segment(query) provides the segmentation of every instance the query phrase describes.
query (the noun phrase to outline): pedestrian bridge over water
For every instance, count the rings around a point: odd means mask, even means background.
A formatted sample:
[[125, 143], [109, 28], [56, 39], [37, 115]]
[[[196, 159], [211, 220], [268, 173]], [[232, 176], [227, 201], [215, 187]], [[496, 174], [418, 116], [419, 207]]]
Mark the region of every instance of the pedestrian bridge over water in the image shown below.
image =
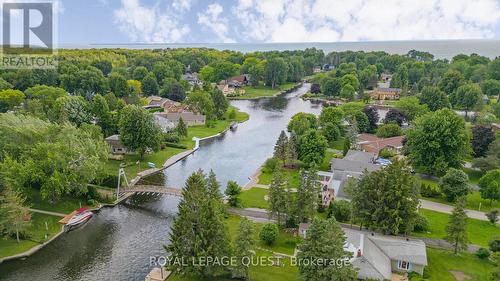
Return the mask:
[[163, 186], [149, 185], [135, 185], [125, 188], [121, 189], [120, 192], [122, 196], [124, 195], [138, 193], [149, 193], [167, 195], [179, 197], [182, 197], [182, 189], [175, 188]]

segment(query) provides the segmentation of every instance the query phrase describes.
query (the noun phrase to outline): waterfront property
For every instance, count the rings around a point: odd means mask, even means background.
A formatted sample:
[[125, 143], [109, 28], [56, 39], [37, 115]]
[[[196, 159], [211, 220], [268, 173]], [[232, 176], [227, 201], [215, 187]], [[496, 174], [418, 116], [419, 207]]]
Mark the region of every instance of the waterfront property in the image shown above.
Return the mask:
[[393, 151], [398, 154], [400, 153], [403, 146], [403, 142], [404, 136], [398, 136], [387, 138], [380, 138], [372, 134], [364, 133], [358, 135], [357, 138], [356, 145], [357, 149], [377, 155], [383, 149], [389, 149]]
[[126, 154], [128, 151], [126, 147], [121, 143], [120, 139], [120, 135], [116, 134], [108, 137], [104, 140], [110, 145], [112, 155], [113, 154]]
[[[346, 238], [346, 243], [343, 248], [353, 255], [351, 262], [354, 267], [358, 269], [358, 279], [391, 280], [394, 273], [397, 275], [413, 272], [419, 273], [421, 276], [427, 263], [426, 245], [422, 240], [414, 239], [406, 239], [402, 237], [386, 236], [373, 233], [368, 233], [347, 228], [343, 228]], [[305, 239], [310, 224], [302, 222], [299, 226], [299, 235]]]
[[185, 105], [181, 103], [173, 101], [169, 99], [156, 96], [151, 96], [147, 98], [148, 102], [147, 108], [163, 108], [163, 112], [156, 112], [155, 116], [157, 123], [161, 126], [163, 131], [166, 132], [170, 131], [174, 127], [175, 127], [181, 118], [189, 126], [201, 125], [205, 125], [206, 119], [205, 115], [200, 114], [195, 112], [191, 110]]

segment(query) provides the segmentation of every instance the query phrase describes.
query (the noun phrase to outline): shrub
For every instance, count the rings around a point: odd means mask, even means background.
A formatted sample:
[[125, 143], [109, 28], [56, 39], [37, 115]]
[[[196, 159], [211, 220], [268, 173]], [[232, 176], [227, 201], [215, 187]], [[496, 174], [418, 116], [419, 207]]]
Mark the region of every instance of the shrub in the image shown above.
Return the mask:
[[490, 251], [488, 249], [484, 248], [480, 248], [476, 253], [476, 256], [481, 259], [487, 259], [490, 255]]
[[415, 220], [414, 225], [414, 231], [419, 232], [426, 232], [429, 228], [429, 224], [427, 219], [421, 215], [418, 215]]
[[179, 143], [180, 141], [180, 136], [176, 133], [164, 133], [163, 136], [163, 142], [175, 143]]
[[334, 217], [337, 221], [344, 222], [349, 222], [351, 218], [351, 204], [349, 201], [341, 200], [336, 200], [331, 203], [329, 207], [328, 215], [327, 215], [330, 219], [330, 217]]
[[493, 239], [489, 241], [488, 246], [489, 244], [489, 249], [493, 252], [499, 252], [500, 250], [500, 236], [498, 236]]
[[398, 124], [392, 123], [387, 123], [389, 124], [385, 124], [379, 127], [376, 132], [376, 135], [381, 138], [387, 138], [397, 136], [401, 136], [403, 133], [402, 129], [400, 128]]
[[496, 224], [498, 220], [498, 215], [499, 217], [500, 210], [496, 208], [495, 208], [486, 214], [486, 215], [488, 219], [492, 224]]
[[163, 144], [166, 145], [164, 146], [175, 148], [183, 149], [187, 149], [187, 146], [182, 144], [174, 143], [167, 142]]
[[259, 234], [260, 238], [264, 243], [268, 245], [272, 245], [276, 240], [278, 236], [278, 226], [272, 223], [268, 223], [263, 226], [263, 227]]
[[435, 198], [441, 197], [442, 194], [441, 193], [438, 189], [430, 185], [427, 185], [424, 183], [421, 184], [420, 193], [422, 197]]
[[271, 174], [275, 172], [277, 165], [278, 167], [278, 159], [277, 159], [273, 157], [266, 160], [263, 166], [263, 172], [267, 173], [271, 173]]
[[385, 148], [384, 148], [379, 151], [379, 157], [388, 159], [394, 157], [396, 154], [393, 150]]

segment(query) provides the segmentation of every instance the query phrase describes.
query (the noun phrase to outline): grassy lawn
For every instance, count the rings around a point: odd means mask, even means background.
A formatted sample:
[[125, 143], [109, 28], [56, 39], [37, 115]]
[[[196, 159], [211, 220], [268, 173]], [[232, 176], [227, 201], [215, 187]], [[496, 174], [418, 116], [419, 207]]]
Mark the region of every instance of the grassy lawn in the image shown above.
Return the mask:
[[[160, 150], [151, 154], [146, 154], [141, 162], [139, 155], [133, 154], [124, 155], [124, 159], [120, 161], [111, 159], [106, 162], [104, 169], [107, 174], [116, 175], [121, 163], [126, 164], [125, 171], [129, 181], [135, 177], [140, 172], [149, 169], [148, 162], [154, 163], [157, 167], [161, 167], [167, 159], [186, 150], [186, 149], [167, 147], [163, 150]], [[231, 120], [227, 119], [228, 120], [218, 120], [215, 122], [213, 127], [201, 126], [192, 126], [188, 128], [188, 137], [180, 142], [189, 149], [194, 148], [195, 143], [192, 139], [193, 137], [202, 138], [214, 135], [223, 131], [229, 126]], [[249, 116], [247, 113], [238, 111], [237, 110], [235, 120], [241, 122], [248, 120]], [[231, 109], [237, 109], [234, 107], [230, 107], [227, 114], [228, 114]], [[139, 164], [135, 164], [138, 162], [139, 160]]]
[[484, 174], [483, 172], [468, 168], [463, 168], [463, 171], [468, 175], [469, 179], [469, 181], [473, 184], [478, 184], [479, 180], [483, 175]]
[[[291, 187], [296, 188], [300, 185], [300, 177], [299, 170], [297, 169], [289, 169], [283, 168], [282, 171], [288, 179], [289, 183]], [[259, 178], [259, 182], [257, 183], [267, 185], [271, 184], [273, 174], [263, 171], [260, 176]]]
[[245, 93], [244, 95], [235, 97], [231, 97], [231, 99], [254, 99], [264, 97], [276, 96], [277, 95], [282, 91], [284, 91], [288, 90], [292, 88], [297, 84], [295, 83], [286, 83], [282, 85], [280, 85], [280, 86], [273, 89], [273, 88], [262, 85], [254, 86], [246, 86], [244, 87]]
[[[491, 202], [488, 200], [481, 198], [479, 191], [473, 191], [467, 195], [467, 203], [466, 208], [472, 210], [476, 210], [480, 211], [487, 212], [494, 208], [500, 208], [500, 202], [497, 201]], [[444, 204], [453, 205], [453, 203], [448, 201], [443, 197], [432, 198], [424, 197], [424, 199]], [[439, 189], [438, 182], [432, 180], [426, 179], [420, 179], [421, 182], [427, 184], [425, 185], [430, 185], [434, 188]]]
[[454, 281], [456, 280], [450, 271], [459, 271], [470, 277], [464, 280], [487, 281], [490, 273], [494, 266], [489, 261], [481, 260], [474, 255], [469, 253], [462, 253], [458, 256], [453, 254], [453, 252], [445, 250], [431, 248], [427, 248], [428, 266], [426, 269], [426, 273], [430, 278], [425, 280], [438, 281]]
[[85, 206], [88, 204], [84, 198], [77, 198], [68, 196], [64, 196], [60, 199], [52, 203], [46, 199], [42, 199], [39, 191], [35, 189], [30, 189], [26, 192], [27, 202], [31, 208], [61, 213], [68, 214], [77, 209], [81, 206]]
[[258, 208], [267, 209], [269, 205], [268, 206], [268, 202], [263, 198], [268, 194], [268, 189], [264, 188], [252, 187], [254, 188], [248, 189], [250, 190], [245, 190], [240, 194], [241, 204], [242, 208]]
[[[490, 222], [472, 219], [468, 219], [468, 224], [467, 228], [468, 236], [470, 243], [479, 245], [484, 247], [488, 247], [488, 241], [496, 236], [500, 236], [500, 228], [489, 223]], [[413, 235], [418, 236], [439, 239], [443, 239], [446, 235], [445, 228], [448, 222], [449, 218], [449, 214], [441, 213], [429, 210], [424, 209], [420, 209], [420, 214], [427, 218], [429, 225], [429, 229], [427, 233], [413, 233]]]
[[340, 137], [338, 140], [334, 141], [330, 147], [331, 148], [343, 151], [344, 145], [344, 137]]
[[323, 159], [323, 161], [319, 167], [319, 170], [322, 171], [331, 171], [331, 164], [330, 162], [333, 157], [334, 159], [336, 155], [334, 152], [330, 151], [327, 150]]
[[[61, 230], [61, 224], [57, 223], [60, 219], [59, 217], [36, 213], [32, 213], [32, 224], [28, 232], [29, 237], [26, 238], [26, 240], [21, 240], [19, 244], [15, 238], [7, 237], [0, 237], [0, 257], [4, 257], [22, 253], [37, 245], [42, 243], [49, 239], [56, 234]], [[47, 226], [48, 230], [46, 230], [45, 222], [47, 222]], [[47, 233], [47, 239], [44, 238]]]

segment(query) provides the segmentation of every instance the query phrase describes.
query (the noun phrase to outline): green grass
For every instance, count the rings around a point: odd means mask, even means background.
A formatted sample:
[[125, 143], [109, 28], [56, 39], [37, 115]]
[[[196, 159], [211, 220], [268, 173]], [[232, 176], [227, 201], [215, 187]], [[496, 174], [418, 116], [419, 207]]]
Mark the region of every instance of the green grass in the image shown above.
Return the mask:
[[[60, 219], [59, 217], [36, 213], [33, 213], [31, 218], [32, 224], [28, 231], [28, 236], [25, 240], [21, 240], [19, 244], [15, 238], [16, 237], [0, 237], [0, 257], [4, 257], [22, 253], [37, 245], [42, 243], [49, 239], [56, 234], [61, 230], [61, 224], [57, 223]], [[48, 230], [46, 230], [45, 222], [47, 222]], [[47, 239], [44, 237], [47, 233]]]
[[[160, 150], [151, 154], [145, 155], [143, 160], [140, 160], [140, 156], [136, 154], [130, 154], [124, 155], [124, 159], [120, 161], [110, 159], [105, 164], [104, 171], [108, 174], [116, 175], [121, 163], [126, 164], [125, 171], [129, 181], [135, 177], [140, 172], [149, 169], [148, 162], [154, 163], [157, 167], [161, 167], [167, 159], [186, 150], [184, 149], [167, 147], [163, 150]], [[192, 139], [193, 137], [202, 138], [217, 134], [227, 129], [231, 121], [228, 119], [226, 120], [218, 120], [214, 122], [213, 127], [201, 126], [194, 126], [188, 127], [188, 137], [181, 141], [181, 144], [185, 145], [188, 149], [194, 148], [195, 143]], [[248, 120], [249, 116], [247, 113], [238, 111], [237, 110], [235, 120], [241, 122]], [[231, 109], [237, 109], [231, 106], [226, 114], [226, 118]]]
[[484, 173], [481, 171], [476, 170], [468, 168], [463, 168], [463, 171], [468, 175], [469, 179], [469, 181], [473, 184], [478, 184], [479, 180], [482, 176]]
[[68, 196], [64, 196], [55, 202], [51, 202], [47, 199], [42, 199], [39, 190], [33, 189], [28, 189], [25, 193], [27, 201], [31, 208], [60, 213], [64, 214], [68, 214], [77, 209], [81, 206], [85, 206], [88, 204], [84, 198], [77, 198]]
[[268, 194], [268, 189], [264, 188], [253, 187], [253, 188], [246, 190], [245, 190], [240, 194], [241, 204], [242, 208], [258, 208], [267, 209], [269, 205], [267, 201], [263, 198]]
[[[291, 187], [296, 188], [300, 185], [300, 177], [299, 170], [297, 169], [289, 169], [283, 168], [282, 171], [285, 175], [286, 176]], [[259, 177], [259, 182], [257, 183], [267, 185], [271, 184], [273, 174], [263, 171]]]
[[425, 273], [429, 275], [429, 281], [454, 281], [456, 280], [450, 272], [451, 271], [460, 271], [471, 278], [465, 280], [483, 281], [487, 281], [490, 273], [494, 266], [488, 261], [477, 258], [474, 254], [466, 253], [462, 253], [459, 255], [454, 255], [453, 252], [445, 250], [431, 248], [427, 248], [428, 266]]
[[340, 138], [332, 143], [330, 147], [334, 149], [336, 149], [342, 151], [343, 151], [344, 145], [344, 137], [340, 137]]
[[336, 155], [336, 153], [327, 150], [323, 159], [323, 161], [319, 167], [319, 170], [322, 171], [331, 171], [331, 162], [330, 164], [331, 159], [335, 157]]
[[[500, 227], [493, 225], [486, 221], [477, 220], [473, 219], [468, 219], [468, 224], [467, 228], [468, 238], [470, 243], [486, 247], [488, 246], [488, 241], [496, 236], [500, 236]], [[446, 235], [445, 228], [448, 222], [449, 218], [449, 214], [442, 213], [424, 209], [420, 209], [419, 212], [425, 217], [426, 217], [429, 223], [429, 229], [427, 233], [413, 233], [413, 235], [423, 237], [433, 238], [438, 239], [443, 239]]]
[[244, 87], [245, 93], [244, 95], [235, 97], [231, 97], [231, 99], [254, 99], [264, 97], [276, 96], [277, 95], [282, 91], [284, 91], [288, 90], [292, 88], [297, 84], [295, 83], [286, 83], [284, 84], [279, 86], [273, 89], [273, 88], [262, 85], [254, 86], [246, 86]]

